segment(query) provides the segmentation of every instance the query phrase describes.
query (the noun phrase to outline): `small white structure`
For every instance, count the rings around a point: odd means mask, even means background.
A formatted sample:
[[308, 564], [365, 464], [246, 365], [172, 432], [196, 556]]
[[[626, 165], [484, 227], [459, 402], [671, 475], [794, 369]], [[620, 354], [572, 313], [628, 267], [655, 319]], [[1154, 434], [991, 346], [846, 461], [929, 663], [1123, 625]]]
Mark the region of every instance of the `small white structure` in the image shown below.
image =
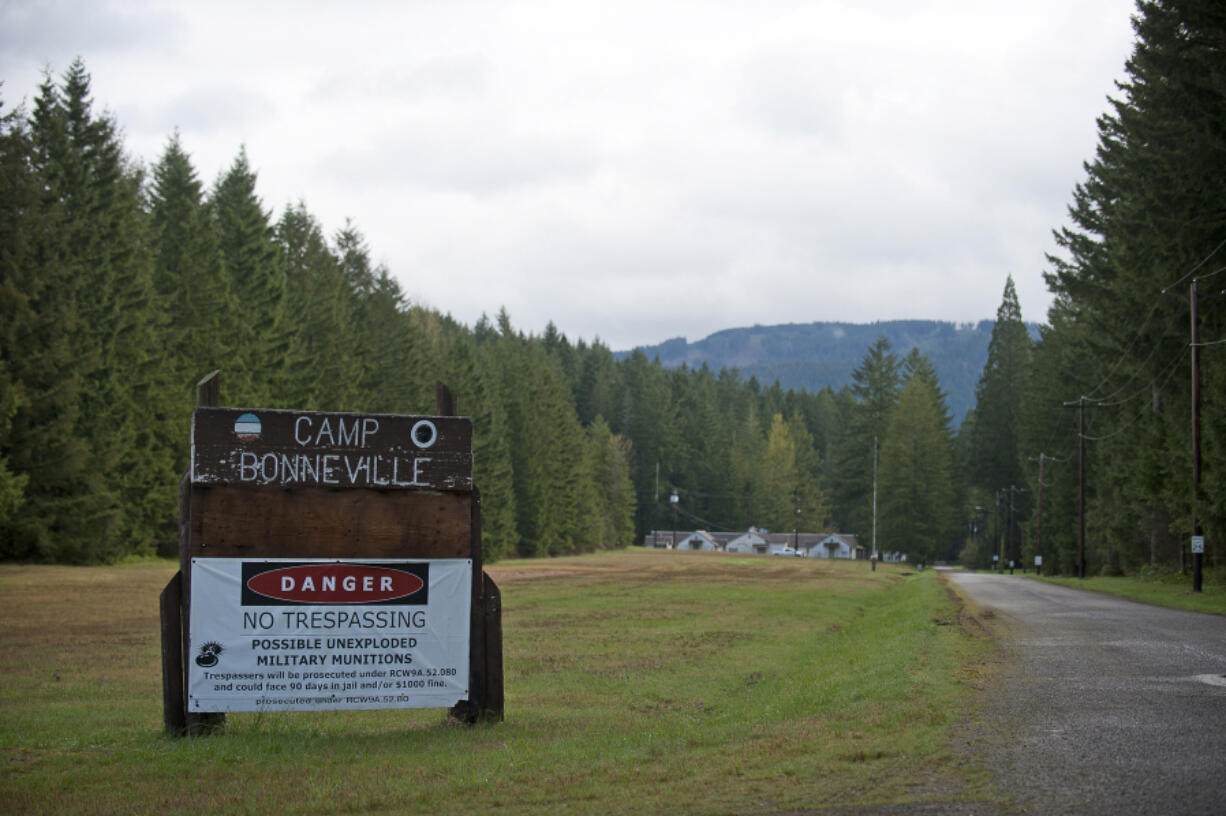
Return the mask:
[[690, 550], [713, 551], [719, 549], [716, 542], [710, 534], [702, 530], [685, 533], [685, 538], [678, 537], [675, 549], [680, 550]]
[[824, 536], [804, 548], [809, 557], [840, 559], [857, 559], [865, 557], [863, 547], [858, 544], [854, 535], [833, 533]]
[[766, 554], [769, 550], [769, 545], [765, 537], [757, 532], [755, 528], [751, 528], [749, 531], [728, 542], [726, 546], [728, 552]]

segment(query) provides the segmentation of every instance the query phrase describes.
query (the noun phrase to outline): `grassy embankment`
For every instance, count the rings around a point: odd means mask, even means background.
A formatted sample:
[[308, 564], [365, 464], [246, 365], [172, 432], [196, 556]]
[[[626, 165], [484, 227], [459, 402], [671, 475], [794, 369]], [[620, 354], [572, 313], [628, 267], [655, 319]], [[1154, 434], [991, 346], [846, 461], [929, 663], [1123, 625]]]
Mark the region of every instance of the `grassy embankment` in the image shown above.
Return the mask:
[[507, 722], [470, 728], [446, 723], [443, 710], [230, 714], [225, 735], [176, 741], [162, 736], [157, 596], [174, 568], [165, 563], [102, 568], [0, 566], [0, 745], [5, 753], [0, 801], [4, 813], [676, 813], [748, 813], [855, 804], [995, 800], [985, 776], [951, 746], [951, 729], [964, 712], [989, 642], [968, 636], [957, 623], [959, 612], [932, 572], [917, 575], [895, 567], [777, 558], [634, 550], [627, 552], [496, 565], [490, 570], [503, 589]]
[[1201, 593], [1192, 592], [1192, 574], [1183, 575], [1176, 573], [1150, 577], [1121, 576], [1117, 577], [1096, 576], [1080, 579], [1073, 577], [1043, 577], [1042, 580], [1070, 587], [1105, 593], [1151, 604], [1186, 610], [1226, 615], [1226, 571], [1218, 570], [1204, 573]]

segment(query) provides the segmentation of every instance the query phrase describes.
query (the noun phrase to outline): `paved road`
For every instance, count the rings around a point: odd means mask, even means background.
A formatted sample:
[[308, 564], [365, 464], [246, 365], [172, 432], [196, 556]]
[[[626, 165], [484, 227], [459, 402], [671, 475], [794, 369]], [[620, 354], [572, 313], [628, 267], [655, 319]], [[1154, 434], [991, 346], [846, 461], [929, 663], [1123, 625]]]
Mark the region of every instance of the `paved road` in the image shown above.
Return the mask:
[[1006, 789], [1014, 792], [1021, 812], [1039, 814], [1156, 814], [1226, 814], [1226, 617], [1170, 610], [1046, 584], [1016, 576], [955, 573], [950, 575], [976, 602], [997, 609], [1010, 634], [1006, 645], [1012, 659], [999, 687], [990, 693], [984, 719], [971, 749], [982, 753]]

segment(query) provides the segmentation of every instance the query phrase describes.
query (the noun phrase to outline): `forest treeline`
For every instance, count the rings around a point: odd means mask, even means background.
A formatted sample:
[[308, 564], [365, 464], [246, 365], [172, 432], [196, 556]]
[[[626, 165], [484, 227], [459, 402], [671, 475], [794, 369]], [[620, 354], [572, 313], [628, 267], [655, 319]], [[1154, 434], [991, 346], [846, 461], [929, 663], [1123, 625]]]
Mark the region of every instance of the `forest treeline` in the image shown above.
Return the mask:
[[474, 424], [474, 478], [483, 495], [485, 557], [544, 556], [624, 546], [673, 523], [672, 492], [682, 528], [843, 531], [919, 560], [959, 557], [977, 567], [1041, 554], [1045, 572], [1075, 573], [1080, 567], [1078, 457], [1084, 441], [1087, 566], [1091, 573], [1182, 567], [1192, 524], [1191, 282], [1198, 281], [1202, 480], [1196, 509], [1211, 560], [1220, 543], [1226, 491], [1222, 471], [1226, 261], [1226, 8], [1211, 2], [1142, 2], [1135, 18], [1137, 43], [1109, 112], [1098, 121], [1100, 137], [1044, 275], [1056, 298], [1036, 342], [1023, 319], [1011, 277], [1006, 279], [973, 409], [956, 431], [932, 362], [915, 349], [893, 349], [884, 338], [868, 347], [847, 388], [810, 393], [706, 367], [667, 369], [638, 351], [620, 360], [600, 341], [569, 340], [551, 325], [539, 336], [518, 331], [505, 310], [470, 327], [408, 300], [352, 222], [329, 234], [301, 201], [272, 214], [257, 195], [257, 174], [243, 149], [210, 185], [202, 181], [177, 133], [147, 168], [125, 153], [117, 121], [94, 110], [90, 76], [79, 59], [60, 76], [48, 74], [29, 108], [0, 113], [0, 558], [88, 564], [177, 548], [176, 485], [186, 466], [195, 381], [220, 368], [224, 405], [363, 412], [433, 413], [435, 381], [447, 383]]

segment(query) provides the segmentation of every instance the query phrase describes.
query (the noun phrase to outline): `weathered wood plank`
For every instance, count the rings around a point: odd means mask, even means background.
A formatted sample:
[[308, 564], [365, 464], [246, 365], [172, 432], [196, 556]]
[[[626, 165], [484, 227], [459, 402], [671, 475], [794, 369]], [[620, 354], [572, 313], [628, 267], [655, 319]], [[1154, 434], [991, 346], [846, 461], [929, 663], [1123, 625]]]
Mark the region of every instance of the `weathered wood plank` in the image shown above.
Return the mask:
[[192, 484], [209, 485], [357, 488], [384, 490], [435, 490], [466, 491], [472, 488], [472, 422], [467, 418], [223, 408], [198, 408], [193, 415], [192, 442]]
[[159, 599], [163, 682], [163, 705], [164, 731], [171, 736], [183, 736], [186, 731], [186, 713], [183, 664], [182, 587], [182, 573], [177, 571], [162, 592]]
[[191, 535], [188, 547], [189, 557], [402, 558], [467, 558], [471, 556], [471, 496], [463, 493], [353, 490], [204, 487], [192, 487]]
[[482, 607], [485, 618], [483, 632], [484, 686], [482, 700], [482, 718], [503, 721], [505, 705], [501, 612], [501, 591], [488, 573], [483, 573], [483, 600]]

